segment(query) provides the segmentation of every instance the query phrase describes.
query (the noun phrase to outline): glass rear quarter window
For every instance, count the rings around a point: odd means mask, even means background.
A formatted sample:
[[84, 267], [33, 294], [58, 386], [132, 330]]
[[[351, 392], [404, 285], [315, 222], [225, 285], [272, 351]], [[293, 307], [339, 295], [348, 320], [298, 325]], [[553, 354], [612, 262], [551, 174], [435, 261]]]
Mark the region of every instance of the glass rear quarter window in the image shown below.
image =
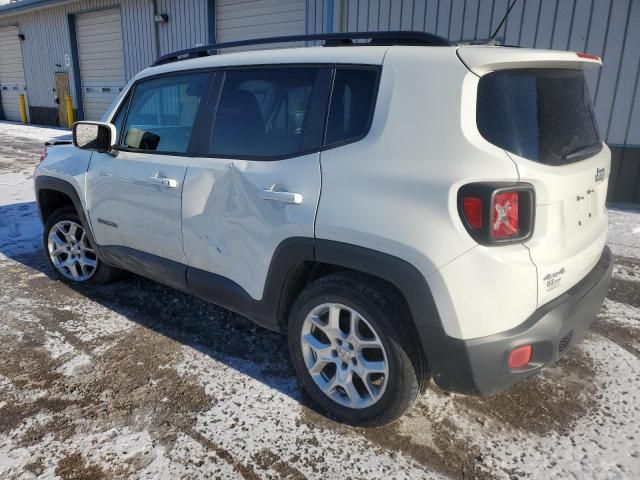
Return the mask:
[[486, 140], [497, 146], [527, 159], [551, 165], [560, 165], [581, 160], [601, 150], [601, 142], [586, 81], [582, 71], [565, 69], [521, 69], [497, 71], [483, 76], [480, 80], [478, 90], [476, 120], [479, 131]]
[[357, 140], [365, 136], [369, 130], [374, 111], [379, 73], [377, 68], [361, 68], [339, 67], [336, 71], [326, 133], [326, 145], [335, 145]]
[[126, 148], [168, 153], [187, 153], [195, 120], [201, 101], [207, 90], [209, 74], [186, 74], [184, 75], [174, 75], [142, 82], [135, 87], [126, 119], [126, 125], [120, 139], [120, 145]]
[[225, 78], [216, 114], [209, 152], [217, 156], [244, 157], [281, 157], [295, 155], [301, 151], [304, 131], [310, 107], [310, 101], [318, 72], [317, 68], [258, 68], [231, 70], [226, 72]]

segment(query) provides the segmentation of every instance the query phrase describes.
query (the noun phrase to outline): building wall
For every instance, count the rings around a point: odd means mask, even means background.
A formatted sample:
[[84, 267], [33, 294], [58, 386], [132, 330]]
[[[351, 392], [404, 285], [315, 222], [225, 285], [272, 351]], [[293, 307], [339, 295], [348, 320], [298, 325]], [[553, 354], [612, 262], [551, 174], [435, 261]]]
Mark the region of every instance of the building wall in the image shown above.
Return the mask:
[[[610, 200], [640, 202], [640, 66], [640, 0], [521, 0], [516, 3], [498, 37], [505, 44], [526, 47], [579, 51], [596, 54], [603, 58], [604, 68], [590, 74], [588, 78], [598, 120], [603, 135], [613, 151], [612, 179], [610, 183]], [[336, 31], [415, 30], [436, 33], [453, 41], [487, 39], [499, 24], [512, 0], [334, 0], [307, 0], [307, 31], [311, 33], [327, 31], [327, 11], [330, 4], [334, 5], [333, 25], [329, 27]]]
[[0, 26], [17, 25], [26, 38], [22, 43], [22, 52], [27, 90], [27, 99], [33, 123], [55, 123], [56, 107], [54, 100], [54, 71], [69, 71], [70, 87], [74, 108], [78, 106], [75, 90], [75, 80], [72, 66], [65, 67], [65, 54], [71, 59], [72, 49], [68, 21], [68, 15], [101, 9], [119, 7], [121, 11], [126, 73], [127, 80], [151, 64], [158, 55], [206, 43], [207, 39], [206, 0], [157, 0], [158, 12], [169, 14], [169, 23], [156, 25], [154, 21], [154, 3], [150, 0], [82, 0], [39, 9], [11, 16], [0, 17]]
[[[640, 0], [523, 0], [517, 2], [498, 37], [506, 44], [538, 48], [584, 51], [602, 56], [605, 65], [600, 71], [590, 74], [589, 81], [601, 130], [614, 151], [614, 161], [611, 199], [640, 201], [640, 92]], [[69, 15], [98, 9], [119, 7], [122, 15], [126, 79], [152, 63], [158, 56], [174, 51], [209, 43], [209, 21], [213, 21], [213, 0], [71, 0], [56, 5], [0, 18], [0, 26], [17, 25], [26, 39], [21, 43], [31, 122], [55, 123], [54, 71], [69, 70], [74, 108], [78, 105], [73, 67], [65, 65], [65, 55], [72, 57], [68, 19]], [[499, 23], [511, 0], [306, 0], [306, 32], [386, 30], [419, 30], [437, 33], [452, 40], [486, 39]], [[167, 24], [155, 24], [154, 13], [166, 13], [170, 18]]]
[[[638, 89], [640, 68], [640, 0], [528, 0], [517, 2], [500, 35], [505, 43], [529, 47], [577, 50], [602, 55], [604, 68], [589, 78], [600, 126], [610, 145], [640, 145], [640, 96]], [[125, 51], [125, 70], [128, 79], [147, 66], [160, 54], [208, 43], [208, 17], [207, 0], [156, 0], [157, 12], [169, 14], [169, 23], [156, 25], [153, 19], [155, 3], [151, 0], [81, 0], [7, 17], [0, 17], [0, 26], [17, 25], [25, 36], [22, 46], [29, 106], [54, 108], [54, 70], [65, 70], [65, 54], [70, 55], [71, 49], [67, 16], [75, 13], [117, 6], [121, 8]], [[330, 3], [334, 3], [333, 30], [339, 31], [388, 30], [403, 29], [435, 32], [452, 40], [487, 38], [499, 22], [510, 0], [347, 0], [307, 0], [307, 32], [327, 31], [327, 13]], [[70, 74], [71, 90], [75, 93], [74, 76]]]

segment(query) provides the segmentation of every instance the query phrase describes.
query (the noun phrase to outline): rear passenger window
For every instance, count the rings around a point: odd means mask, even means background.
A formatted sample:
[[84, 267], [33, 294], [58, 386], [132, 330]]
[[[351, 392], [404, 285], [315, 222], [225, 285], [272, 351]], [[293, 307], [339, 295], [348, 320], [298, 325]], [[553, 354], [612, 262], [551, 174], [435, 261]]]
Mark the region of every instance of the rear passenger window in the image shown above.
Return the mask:
[[314, 84], [318, 73], [317, 68], [272, 68], [268, 69], [244, 69], [227, 71], [215, 119], [215, 123], [209, 150], [213, 155], [240, 157], [279, 157], [295, 155], [300, 152]]
[[327, 127], [325, 145], [334, 145], [357, 140], [365, 136], [369, 130], [375, 106], [378, 78], [378, 70], [369, 68], [339, 68], [336, 71]]
[[139, 83], [135, 88], [127, 116], [125, 129], [120, 138], [120, 145], [126, 148], [168, 153], [187, 153], [195, 118], [201, 101], [207, 90], [208, 74], [188, 74], [171, 76]]

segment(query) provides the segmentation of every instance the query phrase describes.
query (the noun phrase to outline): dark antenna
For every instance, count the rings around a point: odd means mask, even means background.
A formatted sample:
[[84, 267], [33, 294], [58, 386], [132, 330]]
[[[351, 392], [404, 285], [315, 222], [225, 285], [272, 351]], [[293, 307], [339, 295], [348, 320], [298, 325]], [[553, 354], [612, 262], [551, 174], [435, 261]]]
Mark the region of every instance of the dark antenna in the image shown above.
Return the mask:
[[490, 36], [489, 41], [495, 40], [494, 39], [506, 21], [508, 16], [509, 16], [510, 12], [517, 2], [519, 0], [513, 0], [513, 1], [507, 10], [501, 21], [497, 27], [492, 35]]

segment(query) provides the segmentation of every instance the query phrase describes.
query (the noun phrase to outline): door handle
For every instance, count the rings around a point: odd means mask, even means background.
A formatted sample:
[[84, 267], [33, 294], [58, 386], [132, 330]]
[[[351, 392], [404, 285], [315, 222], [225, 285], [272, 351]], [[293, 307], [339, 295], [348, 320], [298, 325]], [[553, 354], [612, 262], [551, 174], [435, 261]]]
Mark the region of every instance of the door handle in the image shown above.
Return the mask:
[[164, 186], [168, 188], [176, 188], [178, 184], [177, 180], [164, 177], [156, 174], [156, 176], [149, 177], [149, 183], [151, 183], [155, 185], [159, 185]]
[[268, 189], [262, 190], [260, 197], [264, 200], [297, 205], [301, 204], [303, 200], [303, 195], [299, 193], [285, 191], [281, 185], [275, 184]]

